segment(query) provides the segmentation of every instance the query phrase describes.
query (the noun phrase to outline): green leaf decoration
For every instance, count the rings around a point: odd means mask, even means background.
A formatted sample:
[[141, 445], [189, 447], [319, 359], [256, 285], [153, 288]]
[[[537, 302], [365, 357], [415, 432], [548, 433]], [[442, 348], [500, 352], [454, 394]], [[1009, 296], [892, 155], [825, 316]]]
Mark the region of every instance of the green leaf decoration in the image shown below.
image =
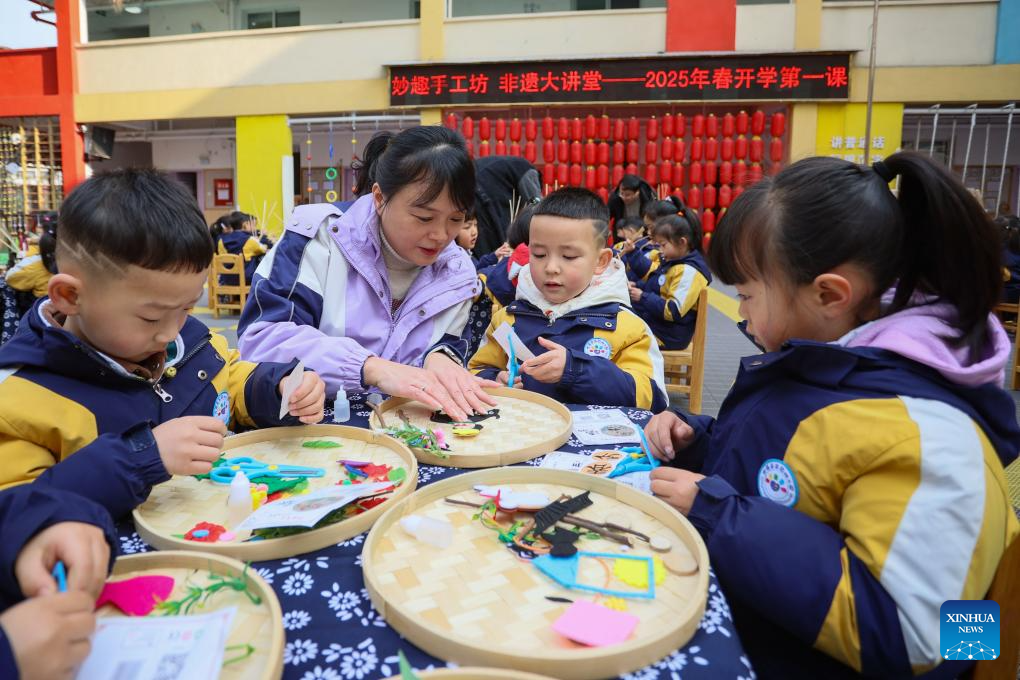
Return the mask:
[[302, 443], [302, 447], [306, 448], [321, 449], [326, 449], [339, 448], [343, 446], [342, 444], [336, 442], [325, 440], [310, 440]]
[[402, 650], [398, 650], [398, 662], [401, 675], [401, 680], [420, 680], [419, 676], [416, 675], [406, 658]]

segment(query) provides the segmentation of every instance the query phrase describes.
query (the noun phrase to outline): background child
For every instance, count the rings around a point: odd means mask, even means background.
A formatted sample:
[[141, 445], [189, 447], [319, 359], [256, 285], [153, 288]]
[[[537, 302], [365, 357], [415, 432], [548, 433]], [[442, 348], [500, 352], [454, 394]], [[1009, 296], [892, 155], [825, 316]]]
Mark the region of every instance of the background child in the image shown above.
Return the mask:
[[648, 280], [640, 284], [630, 283], [629, 293], [635, 311], [652, 329], [662, 348], [668, 350], [685, 349], [693, 336], [699, 295], [712, 281], [711, 274], [701, 252], [701, 225], [694, 212], [682, 207], [680, 214], [659, 218], [652, 228], [651, 239], [657, 247], [661, 258], [661, 264]]
[[[456, 242], [471, 255], [478, 238], [478, 221], [472, 214], [465, 218], [464, 225], [456, 238]], [[472, 260], [477, 271], [494, 265], [501, 259], [510, 255], [512, 251], [506, 243], [494, 252], [485, 254], [477, 258], [472, 255]]]
[[246, 362], [188, 312], [201, 296], [213, 252], [211, 237], [193, 196], [166, 175], [150, 170], [126, 170], [94, 175], [68, 195], [61, 210], [57, 249], [60, 272], [49, 281], [49, 298], [38, 301], [0, 353], [0, 487], [32, 481], [74, 491], [103, 505], [116, 518], [145, 501], [151, 487], [175, 474], [206, 473], [220, 453], [225, 428], [321, 421], [325, 387], [316, 374], [308, 372], [289, 404], [290, 416], [281, 422], [279, 383], [296, 364], [256, 364]]
[[996, 218], [995, 223], [1001, 229], [1003, 246], [1003, 262], [1005, 270], [1004, 277], [1008, 274], [1008, 279], [1006, 279], [1002, 296], [1003, 301], [1013, 303], [1020, 301], [1020, 218], [1014, 215], [1006, 215]]
[[[4, 542], [0, 555], [0, 677], [34, 679], [71, 678], [90, 650], [89, 638], [95, 627], [94, 603], [112, 564], [111, 554], [117, 540], [109, 514], [101, 507], [75, 494], [38, 485], [27, 485], [0, 492], [0, 529]], [[67, 592], [59, 593], [51, 573], [58, 559], [64, 563], [67, 575]]]
[[[266, 246], [253, 234], [253, 217], [240, 211], [235, 211], [223, 220], [224, 228], [217, 245], [219, 254], [235, 254], [242, 255], [245, 265], [245, 280], [250, 284], [257, 268], [267, 250]], [[236, 280], [232, 283], [223, 278], [226, 285], [237, 285]]]
[[647, 326], [626, 307], [626, 279], [623, 267], [608, 247], [608, 211], [597, 195], [584, 189], [564, 188], [547, 195], [535, 209], [531, 222], [529, 239], [530, 263], [520, 271], [517, 300], [494, 314], [484, 342], [468, 365], [477, 375], [507, 384], [507, 355], [492, 336], [502, 323], [508, 323], [536, 356], [521, 365], [522, 386], [565, 402], [631, 406], [661, 411], [668, 403], [664, 390], [662, 358]]
[[[980, 205], [950, 174], [923, 155], [897, 152], [870, 168], [827, 156], [803, 160], [756, 184], [735, 200], [714, 234], [709, 259], [720, 280], [736, 287], [749, 331], [769, 353], [745, 359], [717, 420], [678, 413], [660, 413], [646, 427], [654, 454], [690, 470], [665, 467], [652, 473], [652, 492], [687, 514], [705, 539], [713, 566], [727, 595], [741, 639], [760, 677], [910, 677], [942, 662], [939, 638], [940, 607], [945, 600], [984, 598], [1004, 550], [1020, 533], [1009, 499], [1003, 466], [1017, 457], [1020, 440], [1013, 401], [1000, 387], [1011, 344], [993, 314], [1001, 288], [999, 238]], [[945, 660], [931, 677], [957, 677], [969, 664]], [[899, 176], [899, 200], [888, 186]]]
[[520, 208], [507, 231], [507, 243], [496, 252], [508, 254], [498, 262], [478, 271], [486, 295], [493, 300], [493, 306], [506, 306], [515, 298], [519, 272], [529, 261], [529, 251], [528, 244], [530, 225], [535, 206], [529, 205]]

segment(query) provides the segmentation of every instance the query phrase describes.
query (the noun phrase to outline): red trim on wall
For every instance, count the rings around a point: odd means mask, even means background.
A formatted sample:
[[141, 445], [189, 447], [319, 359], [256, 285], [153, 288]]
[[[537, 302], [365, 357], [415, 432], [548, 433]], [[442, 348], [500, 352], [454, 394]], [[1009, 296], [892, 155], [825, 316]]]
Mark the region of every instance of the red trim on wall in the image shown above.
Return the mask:
[[83, 139], [76, 123], [74, 107], [74, 97], [77, 89], [75, 49], [79, 39], [80, 26], [79, 5], [78, 0], [56, 0], [55, 5], [57, 21], [57, 70], [60, 105], [59, 109], [64, 195], [68, 193], [79, 183], [85, 179], [84, 150]]
[[58, 91], [57, 83], [56, 48], [51, 47], [0, 51], [0, 81], [3, 85], [4, 100], [22, 97], [35, 97], [43, 95], [56, 95]]
[[733, 51], [735, 47], [736, 0], [667, 0], [666, 52], [713, 51]]

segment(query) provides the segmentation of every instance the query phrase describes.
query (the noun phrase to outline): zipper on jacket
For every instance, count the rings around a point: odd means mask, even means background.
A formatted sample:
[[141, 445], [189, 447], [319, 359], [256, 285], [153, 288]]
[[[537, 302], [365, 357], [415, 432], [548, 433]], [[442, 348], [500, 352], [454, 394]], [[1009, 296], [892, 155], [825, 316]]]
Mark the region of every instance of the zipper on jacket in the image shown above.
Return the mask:
[[[152, 385], [152, 388], [158, 397], [165, 403], [169, 403], [173, 401], [173, 396], [167, 392], [161, 387], [160, 383], [165, 373], [165, 365], [163, 372]], [[182, 365], [210, 342], [211, 335], [208, 335], [200, 342], [179, 360], [175, 365]]]

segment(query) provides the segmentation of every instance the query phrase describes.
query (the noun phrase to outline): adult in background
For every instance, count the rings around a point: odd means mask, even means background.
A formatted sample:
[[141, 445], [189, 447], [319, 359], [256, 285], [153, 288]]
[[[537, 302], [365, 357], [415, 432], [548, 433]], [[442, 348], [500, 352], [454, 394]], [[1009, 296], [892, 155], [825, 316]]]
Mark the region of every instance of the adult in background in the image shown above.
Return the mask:
[[475, 195], [475, 210], [479, 233], [473, 252], [476, 258], [498, 250], [507, 241], [507, 230], [511, 222], [511, 206], [514, 205], [514, 212], [527, 205], [538, 202], [542, 196], [542, 191], [540, 175], [533, 165], [524, 158], [512, 156], [491, 156], [475, 159], [476, 184]]

